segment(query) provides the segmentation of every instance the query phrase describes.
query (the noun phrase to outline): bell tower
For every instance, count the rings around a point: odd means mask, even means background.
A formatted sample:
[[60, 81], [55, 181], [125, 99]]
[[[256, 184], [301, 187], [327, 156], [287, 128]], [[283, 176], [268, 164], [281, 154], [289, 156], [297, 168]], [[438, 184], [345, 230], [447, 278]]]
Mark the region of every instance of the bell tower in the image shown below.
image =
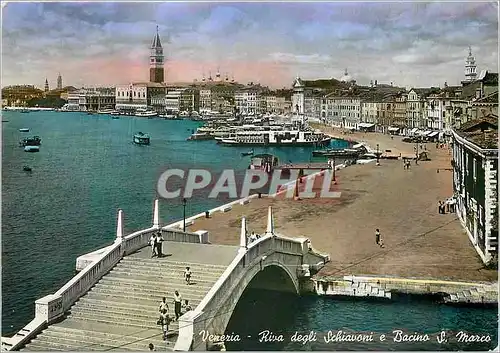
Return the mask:
[[160, 83], [164, 83], [164, 59], [163, 50], [160, 39], [158, 31], [158, 25], [157, 30], [151, 46], [150, 59], [150, 82]]
[[466, 60], [465, 69], [465, 73], [466, 81], [473, 81], [476, 79], [477, 73], [477, 68], [475, 60], [475, 58], [472, 54], [471, 48], [469, 45], [469, 54]]

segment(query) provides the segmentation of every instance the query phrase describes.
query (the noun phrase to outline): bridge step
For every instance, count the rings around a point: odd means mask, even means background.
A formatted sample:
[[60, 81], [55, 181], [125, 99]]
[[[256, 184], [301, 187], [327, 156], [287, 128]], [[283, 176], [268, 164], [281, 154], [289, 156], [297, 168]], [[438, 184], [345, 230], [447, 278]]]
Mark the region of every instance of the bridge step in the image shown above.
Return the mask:
[[[124, 275], [112, 272], [98, 283], [116, 283], [121, 286], [132, 287], [148, 288], [153, 290], [158, 289], [158, 285], [152, 282], [153, 278], [144, 277], [140, 276]], [[164, 293], [169, 293], [178, 290], [180, 291], [184, 289], [192, 291], [197, 291], [205, 293], [212, 287], [214, 280], [210, 282], [200, 283], [193, 279], [190, 285], [186, 284], [184, 280], [171, 280], [159, 287]]]
[[[66, 334], [62, 335], [59, 333], [48, 332], [36, 339], [36, 342], [43, 342], [43, 344], [53, 347], [61, 347], [62, 345], [69, 348], [76, 349], [80, 351], [97, 350], [123, 350], [121, 349], [137, 351], [138, 350], [147, 350], [147, 345], [151, 342], [156, 346], [160, 345], [165, 346], [166, 344], [163, 340], [159, 341], [158, 339], [153, 340], [149, 340], [145, 342], [141, 339], [137, 342], [133, 340], [127, 340], [128, 336], [119, 340], [115, 340], [104, 338], [94, 338], [90, 341], [83, 336], [71, 335]], [[159, 337], [163, 336], [160, 332]]]
[[163, 333], [157, 330], [148, 330], [146, 334], [140, 337], [125, 335], [106, 335], [108, 336], [99, 335], [100, 332], [70, 329], [64, 330], [46, 330], [39, 340], [43, 341], [69, 343], [82, 349], [83, 351], [91, 349], [94, 347], [102, 347], [108, 350], [116, 347], [137, 350], [147, 350], [148, 343], [153, 343], [157, 347], [166, 347], [174, 345], [177, 335], [173, 334], [167, 341], [162, 341]]
[[[167, 281], [178, 281], [181, 283], [185, 283], [183, 275], [184, 274], [163, 272], [148, 269], [132, 268], [124, 268], [120, 267], [114, 269], [110, 272], [114, 275], [127, 275], [132, 276], [136, 278], [141, 277], [155, 278], [157, 282], [160, 279]], [[198, 283], [202, 285], [207, 285], [213, 282], [213, 278], [219, 278], [222, 273], [217, 274], [197, 274], [193, 273], [192, 278], [191, 276], [192, 282]]]
[[[49, 326], [22, 349], [28, 351], [66, 351], [71, 350], [100, 351], [108, 350], [121, 351], [146, 351], [150, 342], [154, 344], [157, 351], [172, 351], [176, 340], [179, 324], [173, 321], [168, 328], [172, 335], [166, 342], [162, 340], [161, 326], [156, 324], [159, 316], [158, 309], [162, 297], [166, 297], [169, 308], [169, 315], [174, 318], [174, 310], [173, 295], [175, 290], [179, 291], [183, 300], [187, 299], [193, 309], [197, 306], [225, 270], [227, 266], [198, 264], [187, 262], [167, 261], [163, 259], [147, 259], [135, 257], [131, 255], [124, 258], [85, 295], [72, 306], [63, 321]], [[192, 285], [186, 285], [184, 278], [184, 269], [188, 266], [192, 269]]]
[[[127, 288], [127, 292], [125, 293], [123, 288], [117, 285], [113, 285], [97, 284], [91, 291], [95, 293], [102, 293], [113, 294], [119, 296], [124, 296], [132, 299], [133, 298], [139, 301], [143, 299], [156, 300], [158, 301], [158, 306], [161, 298], [166, 296], [170, 302], [172, 297], [173, 291], [169, 293], [162, 291], [153, 291], [145, 289], [135, 288]], [[199, 300], [203, 299], [204, 295], [202, 293], [198, 293], [189, 291], [185, 291], [183, 292], [179, 291], [179, 293], [183, 299], [194, 300], [198, 299]]]
[[120, 265], [125, 268], [127, 267], [142, 268], [156, 270], [160, 271], [165, 270], [177, 273], [183, 273], [185, 269], [189, 266], [192, 272], [198, 271], [201, 273], [220, 273], [224, 271], [228, 267], [219, 265], [204, 265], [195, 265], [186, 263], [182, 264], [172, 262], [164, 261], [156, 261], [146, 262], [142, 259], [133, 261], [131, 260], [127, 260], [125, 258], [120, 261]]
[[[157, 314], [159, 306], [159, 301], [157, 301], [153, 304], [148, 306], [146, 305], [137, 305], [134, 303], [119, 302], [108, 300], [96, 299], [92, 298], [84, 297], [77, 302], [73, 308], [79, 307], [83, 307], [92, 308], [92, 307], [105, 308], [112, 310], [123, 311], [130, 313], [136, 312], [147, 313], [152, 313]], [[198, 301], [188, 302], [193, 308], [200, 303]], [[174, 305], [173, 303], [168, 303], [170, 311], [173, 311]]]
[[[188, 266], [193, 270], [194, 268], [207, 269], [219, 269], [223, 271], [228, 267], [224, 265], [212, 264], [196, 263], [192, 262], [176, 261], [171, 261], [162, 259], [150, 258], [152, 259], [144, 258], [140, 258], [132, 256], [128, 256], [123, 258], [120, 262], [120, 264], [131, 263], [138, 264], [155, 265], [163, 267], [166, 266], [170, 269], [181, 268], [179, 269], [183, 270]], [[235, 256], [237, 254], [235, 251]]]
[[[142, 328], [145, 329], [155, 329], [155, 327], [158, 331], [162, 330], [160, 325], [156, 325], [157, 317], [138, 318], [107, 312], [100, 312], [89, 311], [85, 312], [78, 312], [72, 313], [67, 317], [85, 321], [93, 321], [101, 323], [107, 323], [115, 325], [129, 326]], [[175, 331], [178, 329], [178, 322], [173, 322], [168, 328]]]

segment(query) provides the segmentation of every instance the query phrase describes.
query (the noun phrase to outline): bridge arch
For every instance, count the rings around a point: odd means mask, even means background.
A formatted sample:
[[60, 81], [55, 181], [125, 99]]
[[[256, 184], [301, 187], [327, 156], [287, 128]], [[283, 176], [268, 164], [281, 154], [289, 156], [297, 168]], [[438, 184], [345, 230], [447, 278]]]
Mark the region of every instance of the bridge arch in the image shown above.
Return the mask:
[[[211, 318], [205, 327], [204, 332], [209, 332], [216, 335], [229, 334], [232, 332], [225, 332], [226, 328], [241, 297], [247, 288], [272, 290], [281, 291], [298, 295], [300, 294], [299, 280], [297, 276], [297, 266], [300, 266], [300, 258], [295, 255], [275, 254], [269, 254], [265, 260], [255, 261], [249, 265], [244, 273], [234, 285], [232, 291], [226, 295], [226, 297], [216, 311], [211, 312]], [[212, 342], [206, 341], [204, 342], [200, 339], [202, 335], [200, 332], [193, 332], [193, 350], [210, 350]]]

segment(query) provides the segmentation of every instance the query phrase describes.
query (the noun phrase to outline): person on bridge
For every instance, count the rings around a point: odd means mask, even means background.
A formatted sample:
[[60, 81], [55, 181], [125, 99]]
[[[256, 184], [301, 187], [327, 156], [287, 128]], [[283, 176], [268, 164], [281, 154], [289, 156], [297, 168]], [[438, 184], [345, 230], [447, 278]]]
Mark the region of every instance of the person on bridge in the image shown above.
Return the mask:
[[149, 243], [151, 247], [151, 258], [157, 256], [156, 249], [156, 237], [153, 233], [149, 241]]
[[162, 249], [162, 243], [164, 240], [162, 237], [161, 232], [158, 232], [156, 236], [156, 249], [158, 258], [163, 256]]
[[186, 269], [184, 273], [185, 280], [188, 285], [192, 284], [190, 283], [191, 275], [192, 274], [190, 268], [191, 267], [186, 267]]
[[164, 311], [162, 310], [166, 310], [168, 311], [169, 309], [168, 305], [166, 301], [166, 297], [163, 297], [162, 300], [162, 302], [160, 302], [159, 309], [158, 308], [160, 315], [159, 322], [161, 319], [161, 313]]
[[163, 340], [166, 340], [167, 338], [168, 330], [171, 319], [169, 315], [168, 314], [166, 309], [164, 309], [161, 313], [161, 319], [163, 335]]
[[181, 310], [182, 298], [178, 291], [176, 290], [174, 294], [174, 304], [175, 320], [177, 321], [181, 315]]

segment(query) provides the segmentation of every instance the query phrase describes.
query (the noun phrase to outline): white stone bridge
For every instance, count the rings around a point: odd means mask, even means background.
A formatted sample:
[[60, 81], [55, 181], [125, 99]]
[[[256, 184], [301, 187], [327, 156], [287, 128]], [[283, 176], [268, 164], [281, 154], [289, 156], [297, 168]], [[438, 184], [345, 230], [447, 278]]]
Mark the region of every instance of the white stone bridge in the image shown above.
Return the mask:
[[[222, 335], [243, 292], [248, 287], [291, 292], [300, 294], [306, 286], [311, 287], [310, 277], [329, 261], [329, 257], [314, 250], [307, 238], [289, 238], [276, 233], [274, 229], [272, 209], [268, 209], [267, 231], [257, 240], [248, 245], [246, 219], [242, 219], [239, 247], [210, 244], [208, 231], [184, 232], [178, 229], [182, 225], [182, 221], [163, 227], [159, 225], [159, 203], [157, 199], [154, 204], [153, 227], [123, 236], [123, 212], [118, 210], [117, 237], [113, 244], [77, 259], [77, 269], [81, 271], [58, 291], [35, 301], [35, 318], [11, 338], [2, 338], [2, 350], [57, 351], [129, 350], [133, 351], [148, 350], [148, 343], [155, 343], [156, 350], [171, 351], [205, 350], [213, 349], [212, 343], [203, 341], [200, 332], [204, 331], [214, 335]], [[189, 299], [193, 310], [185, 313], [171, 325], [167, 341], [162, 341], [161, 327], [156, 325], [159, 304], [163, 296], [170, 298], [175, 290], [179, 290], [184, 299]], [[151, 234], [160, 230], [165, 241], [166, 257], [151, 260], [148, 244]], [[193, 273], [193, 282], [190, 286], [183, 282], [183, 269], [189, 265]], [[190, 224], [205, 213], [186, 219]], [[227, 204], [211, 211], [226, 211]], [[173, 314], [173, 305], [169, 305], [169, 315]], [[252, 197], [239, 202], [249, 203]]]

